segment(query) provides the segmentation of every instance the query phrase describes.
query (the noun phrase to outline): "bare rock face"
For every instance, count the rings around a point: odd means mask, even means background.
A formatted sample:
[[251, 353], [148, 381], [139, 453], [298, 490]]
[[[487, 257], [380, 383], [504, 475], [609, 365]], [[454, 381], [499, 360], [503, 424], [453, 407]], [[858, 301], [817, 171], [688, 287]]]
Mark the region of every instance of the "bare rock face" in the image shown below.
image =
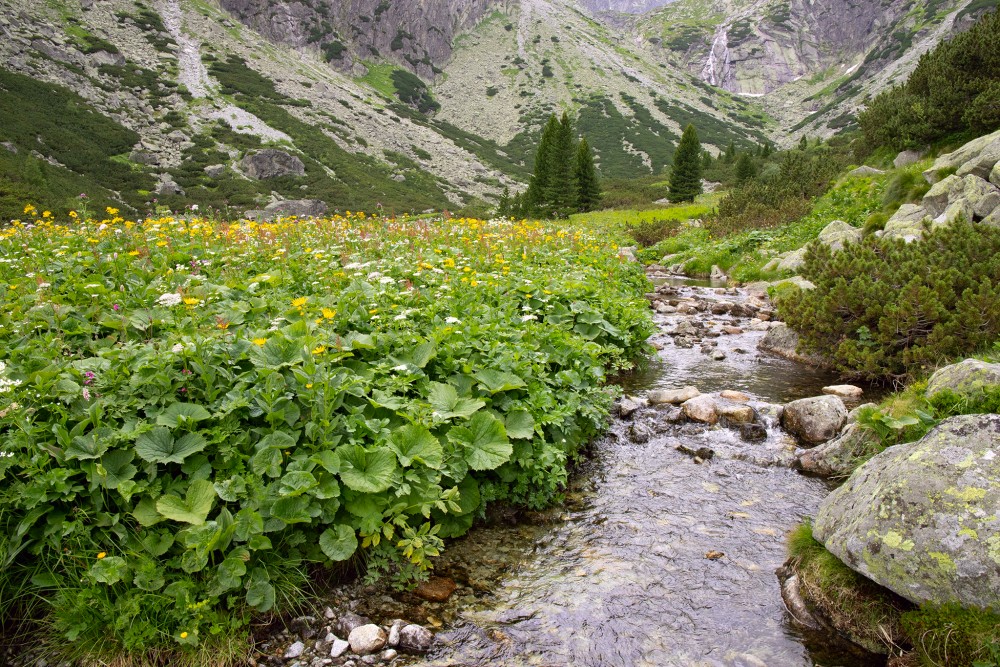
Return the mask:
[[826, 395], [824, 396], [801, 399], [786, 404], [781, 419], [782, 426], [789, 432], [796, 436], [807, 446], [819, 444], [831, 439], [839, 433], [847, 418], [847, 411], [841, 399], [835, 396]]
[[823, 501], [814, 523], [814, 536], [850, 568], [915, 603], [956, 601], [965, 606], [1000, 608], [1000, 571], [998, 549], [1000, 542], [1000, 523], [995, 518], [1000, 499], [1000, 414], [958, 416], [945, 420], [917, 442], [892, 446], [865, 463], [841, 486]]
[[243, 158], [240, 164], [243, 169], [250, 178], [262, 180], [285, 176], [305, 176], [305, 167], [301, 159], [278, 149], [265, 149], [251, 154]]

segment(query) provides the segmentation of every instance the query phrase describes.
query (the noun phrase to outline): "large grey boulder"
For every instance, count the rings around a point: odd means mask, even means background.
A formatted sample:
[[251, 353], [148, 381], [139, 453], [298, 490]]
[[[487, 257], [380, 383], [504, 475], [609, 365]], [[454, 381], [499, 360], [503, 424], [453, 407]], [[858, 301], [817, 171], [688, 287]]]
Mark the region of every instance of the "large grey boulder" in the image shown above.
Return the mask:
[[1000, 130], [990, 134], [974, 139], [955, 151], [938, 157], [930, 168], [924, 172], [925, 179], [932, 184], [940, 180], [940, 172], [953, 168], [960, 177], [968, 173], [973, 173], [987, 179], [993, 165], [1000, 161], [999, 155], [986, 170], [985, 175], [981, 172], [980, 159], [985, 163], [989, 161], [991, 155], [1000, 149]]
[[703, 394], [685, 401], [681, 406], [684, 416], [693, 421], [708, 424], [714, 424], [718, 422], [719, 418], [717, 400], [712, 396], [707, 394]]
[[995, 186], [1000, 187], [1000, 162], [998, 162], [993, 168], [990, 173], [989, 177], [989, 181]]
[[893, 446], [869, 460], [822, 502], [814, 523], [814, 537], [852, 569], [915, 603], [955, 601], [967, 606], [1000, 608], [1000, 522], [997, 518], [1000, 496], [1000, 414], [958, 416], [945, 420], [918, 442]]
[[929, 216], [934, 217], [941, 215], [948, 207], [949, 203], [959, 196], [964, 188], [964, 179], [956, 175], [951, 175], [934, 184], [922, 199], [922, 205]]
[[781, 271], [795, 271], [802, 267], [807, 249], [805, 247], [783, 254], [778, 262], [777, 269]]
[[830, 247], [833, 252], [841, 251], [847, 243], [856, 243], [862, 239], [862, 230], [854, 227], [844, 221], [834, 220], [821, 231], [818, 237], [820, 242]]
[[991, 137], [995, 137], [988, 143], [975, 155], [970, 159], [958, 167], [956, 174], [960, 176], [972, 175], [984, 179], [989, 179], [990, 174], [995, 165], [1000, 163], [1000, 134], [994, 133]]
[[976, 220], [984, 218], [994, 211], [1000, 204], [1000, 189], [986, 180], [975, 175], [965, 175], [965, 186], [962, 197], [968, 201]]
[[972, 395], [981, 392], [985, 387], [994, 386], [1000, 386], [1000, 364], [993, 364], [974, 359], [966, 359], [961, 362], [944, 367], [936, 371], [929, 380], [925, 395], [929, 398], [944, 390], [949, 390], [960, 395]]
[[872, 452], [879, 438], [869, 429], [862, 428], [858, 423], [849, 423], [838, 436], [814, 448], [806, 450], [797, 457], [796, 466], [805, 472], [821, 476], [828, 476], [846, 477], [856, 468], [858, 459]]
[[848, 176], [872, 176], [886, 173], [882, 170], [865, 165], [863, 165], [848, 172]]
[[922, 235], [922, 221], [929, 216], [929, 212], [921, 205], [913, 204], [903, 204], [888, 220], [883, 229], [883, 237], [911, 240], [919, 239]]
[[262, 180], [286, 176], [305, 176], [305, 170], [304, 163], [297, 157], [276, 149], [265, 149], [245, 156], [241, 162], [241, 167], [250, 178]]
[[805, 354], [798, 352], [799, 337], [796, 332], [783, 323], [774, 323], [768, 330], [756, 347], [761, 350], [773, 353], [784, 358], [812, 365], [824, 365], [824, 360], [816, 355]]
[[785, 405], [780, 422], [785, 430], [799, 438], [806, 447], [825, 442], [835, 437], [840, 431], [847, 419], [847, 408], [838, 396], [825, 395], [797, 400]]
[[925, 151], [905, 150], [897, 154], [893, 162], [893, 163], [896, 168], [900, 168], [914, 164], [924, 157]]

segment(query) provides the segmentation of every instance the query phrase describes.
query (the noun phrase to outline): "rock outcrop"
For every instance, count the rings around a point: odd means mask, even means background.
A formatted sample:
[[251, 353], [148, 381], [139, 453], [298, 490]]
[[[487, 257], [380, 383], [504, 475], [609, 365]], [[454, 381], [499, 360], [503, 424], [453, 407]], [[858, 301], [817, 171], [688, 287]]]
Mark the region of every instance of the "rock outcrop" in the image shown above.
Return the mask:
[[241, 160], [240, 165], [249, 177], [258, 180], [263, 180], [285, 176], [305, 176], [305, 166], [301, 159], [283, 151], [275, 149], [265, 149], [248, 155]]
[[301, 218], [322, 216], [328, 209], [328, 205], [323, 200], [305, 199], [299, 200], [283, 200], [270, 203], [262, 210], [250, 210], [245, 212], [245, 218], [253, 220], [272, 220], [279, 217], [297, 216]]
[[918, 442], [893, 446], [869, 460], [823, 502], [814, 523], [814, 535], [825, 547], [856, 571], [913, 602], [958, 602], [967, 606], [1000, 608], [1000, 521], [996, 518], [1000, 501], [1000, 414], [958, 416], [945, 420]]

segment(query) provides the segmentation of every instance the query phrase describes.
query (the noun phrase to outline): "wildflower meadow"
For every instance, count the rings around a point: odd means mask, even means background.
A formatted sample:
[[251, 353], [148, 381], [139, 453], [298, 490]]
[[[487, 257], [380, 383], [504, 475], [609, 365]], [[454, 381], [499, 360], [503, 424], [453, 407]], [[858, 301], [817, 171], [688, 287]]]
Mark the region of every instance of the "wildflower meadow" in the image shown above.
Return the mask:
[[312, 570], [352, 562], [403, 584], [422, 578], [447, 538], [464, 534], [490, 501], [537, 508], [559, 499], [572, 457], [604, 426], [613, 396], [605, 375], [628, 366], [652, 330], [641, 269], [620, 259], [613, 243], [585, 227], [507, 220], [382, 218], [359, 213], [265, 223], [214, 220], [192, 214], [127, 221], [110, 207], [100, 221], [82, 212], [62, 219], [28, 205], [22, 218], [0, 232], [0, 616], [31, 621], [51, 640], [91, 655], [164, 651], [193, 656], [244, 636], [253, 617], [282, 611], [303, 600]]

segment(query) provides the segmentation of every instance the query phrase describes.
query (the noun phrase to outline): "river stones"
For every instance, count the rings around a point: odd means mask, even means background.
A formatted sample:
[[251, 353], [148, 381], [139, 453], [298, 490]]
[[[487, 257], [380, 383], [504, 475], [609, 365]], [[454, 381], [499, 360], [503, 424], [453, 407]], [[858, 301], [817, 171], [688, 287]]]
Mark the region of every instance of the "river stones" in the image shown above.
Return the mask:
[[750, 401], [751, 397], [745, 393], [733, 390], [724, 390], [719, 393], [720, 398], [743, 403]]
[[761, 442], [767, 439], [767, 430], [764, 425], [757, 423], [744, 423], [740, 425], [740, 438], [747, 442]]
[[349, 642], [338, 638], [335, 638], [332, 643], [330, 653], [330, 657], [335, 659], [341, 657], [349, 650], [350, 646]]
[[415, 624], [411, 624], [403, 627], [400, 631], [400, 636], [399, 647], [405, 651], [416, 652], [425, 652], [429, 650], [433, 642], [433, 636], [431, 632], [423, 626]]
[[1000, 497], [1000, 414], [958, 416], [945, 420], [919, 441], [890, 447], [860, 467], [847, 481], [822, 502], [814, 524], [814, 535], [832, 552], [854, 570], [915, 603], [955, 601], [967, 606], [1000, 608], [1000, 522], [996, 518]]
[[426, 581], [422, 582], [414, 589], [413, 593], [418, 597], [425, 600], [435, 602], [443, 602], [448, 600], [457, 587], [456, 583], [452, 579], [443, 577], [431, 577]]
[[346, 612], [338, 618], [334, 629], [339, 636], [349, 636], [354, 629], [363, 625], [371, 624], [371, 620], [366, 617], [360, 616], [352, 612]]
[[[813, 365], [820, 365], [823, 361], [817, 356], [798, 353], [799, 335], [783, 323], [770, 324], [765, 322], [761, 322], [761, 329], [768, 331], [757, 345], [758, 349], [766, 351], [791, 360]], [[755, 331], [757, 326], [751, 326]]]
[[699, 395], [684, 402], [681, 407], [685, 416], [690, 420], [711, 425], [717, 423], [719, 419], [719, 415], [717, 411], [717, 403], [715, 398], [709, 395]]
[[839, 433], [847, 418], [847, 410], [842, 400], [835, 396], [827, 395], [802, 399], [786, 404], [781, 419], [781, 423], [785, 430], [799, 438], [807, 446], [820, 444], [834, 437]]
[[653, 405], [668, 404], [680, 404], [700, 395], [700, 391], [695, 387], [689, 386], [679, 389], [658, 389], [650, 391], [647, 397], [648, 402]]
[[358, 627], [351, 631], [348, 641], [351, 651], [359, 655], [366, 655], [375, 653], [384, 648], [387, 642], [387, 636], [385, 631], [379, 626], [372, 624], [358, 626]]
[[844, 384], [842, 385], [836, 385], [826, 386], [822, 388], [822, 393], [835, 396], [845, 399], [857, 401], [863, 396], [863, 389], [853, 385]]
[[930, 378], [925, 394], [929, 398], [944, 390], [949, 390], [960, 395], [967, 395], [979, 393], [986, 387], [1000, 385], [1000, 364], [991, 364], [975, 359], [966, 359], [959, 363], [944, 367], [936, 371]]
[[630, 397], [625, 397], [618, 403], [618, 413], [621, 418], [626, 419], [632, 416], [642, 406], [641, 402]]
[[755, 412], [753, 408], [743, 403], [725, 400], [721, 400], [716, 403], [716, 411], [719, 417], [725, 419], [732, 424], [745, 424], [753, 422], [755, 418]]
[[846, 476], [854, 470], [857, 459], [870, 451], [877, 441], [877, 437], [871, 430], [862, 428], [858, 423], [849, 423], [837, 437], [799, 455], [795, 465], [802, 471], [821, 476]]

